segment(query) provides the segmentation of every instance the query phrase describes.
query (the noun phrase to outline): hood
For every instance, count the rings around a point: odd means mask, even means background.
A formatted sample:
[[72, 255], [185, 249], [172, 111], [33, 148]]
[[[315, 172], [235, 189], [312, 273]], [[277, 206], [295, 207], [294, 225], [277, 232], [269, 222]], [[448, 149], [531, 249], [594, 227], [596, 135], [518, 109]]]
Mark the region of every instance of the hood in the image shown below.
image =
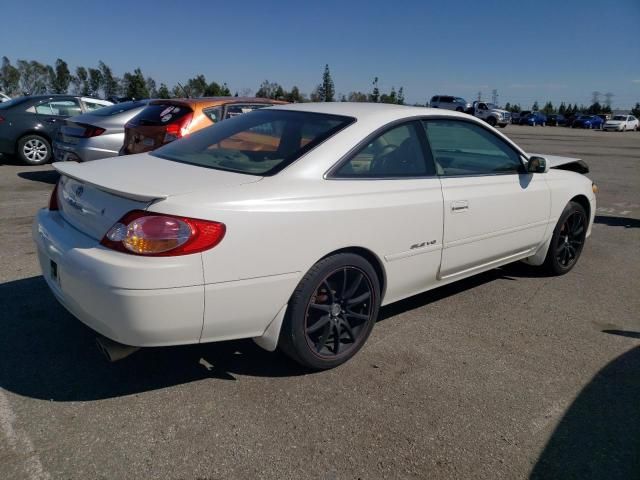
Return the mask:
[[619, 125], [627, 122], [620, 120], [608, 120], [607, 119], [606, 124], [611, 125]]
[[113, 157], [84, 163], [66, 162], [57, 162], [52, 165], [58, 172], [86, 184], [92, 185], [100, 190], [124, 197], [141, 201], [149, 201], [203, 190], [214, 191], [260, 181], [262, 177], [218, 170], [186, 164], [159, 158], [146, 153], [135, 155]]
[[584, 174], [589, 172], [589, 166], [581, 159], [577, 158], [557, 156], [537, 153], [527, 153], [528, 156], [537, 156], [545, 158], [549, 164], [549, 168], [556, 168], [569, 170]]
[[490, 110], [493, 112], [498, 112], [496, 113], [506, 114], [511, 113], [503, 109], [500, 109], [494, 108]]

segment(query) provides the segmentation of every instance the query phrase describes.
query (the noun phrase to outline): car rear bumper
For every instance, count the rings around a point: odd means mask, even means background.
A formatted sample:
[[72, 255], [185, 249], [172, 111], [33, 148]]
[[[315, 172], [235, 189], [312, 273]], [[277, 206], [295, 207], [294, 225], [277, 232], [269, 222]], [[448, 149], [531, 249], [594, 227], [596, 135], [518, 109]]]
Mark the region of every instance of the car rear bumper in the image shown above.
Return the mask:
[[95, 146], [80, 144], [75, 145], [56, 141], [53, 144], [53, 154], [56, 161], [90, 161], [109, 157], [118, 156], [118, 151], [116, 150], [108, 149]]
[[[83, 323], [108, 338], [127, 345], [144, 347], [196, 343], [200, 341], [203, 323], [204, 305], [204, 285], [177, 286], [162, 288], [131, 288], [131, 276], [127, 277], [127, 272], [135, 269], [135, 282], [140, 286], [157, 284], [159, 263], [154, 261], [149, 268], [143, 260], [159, 260], [128, 255], [106, 249], [93, 239], [78, 231], [65, 221], [60, 214], [44, 209], [37, 214], [33, 227], [33, 238], [36, 244], [39, 262], [45, 280], [58, 301]], [[168, 256], [163, 269], [163, 275], [169, 278], [176, 269], [193, 268]], [[118, 281], [118, 271], [123, 279]]]

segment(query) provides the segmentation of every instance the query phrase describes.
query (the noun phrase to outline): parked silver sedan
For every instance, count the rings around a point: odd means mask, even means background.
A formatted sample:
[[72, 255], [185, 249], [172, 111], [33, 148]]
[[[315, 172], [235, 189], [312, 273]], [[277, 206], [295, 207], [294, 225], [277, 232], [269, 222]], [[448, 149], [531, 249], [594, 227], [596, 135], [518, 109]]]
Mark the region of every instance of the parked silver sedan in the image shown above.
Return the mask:
[[141, 111], [148, 104], [147, 100], [120, 103], [66, 119], [59, 129], [53, 147], [56, 161], [89, 161], [107, 157], [117, 156], [124, 141], [124, 127], [127, 122]]

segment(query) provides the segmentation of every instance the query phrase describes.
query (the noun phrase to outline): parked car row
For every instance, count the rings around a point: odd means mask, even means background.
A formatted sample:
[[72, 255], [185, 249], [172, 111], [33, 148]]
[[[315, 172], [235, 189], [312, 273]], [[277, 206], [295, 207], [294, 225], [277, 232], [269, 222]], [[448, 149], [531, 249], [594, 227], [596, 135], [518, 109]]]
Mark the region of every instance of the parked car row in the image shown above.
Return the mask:
[[47, 163], [52, 157], [52, 144], [61, 123], [65, 118], [90, 112], [113, 104], [111, 102], [90, 97], [63, 95], [20, 96], [0, 104], [0, 154], [16, 154], [25, 164], [36, 165]]
[[429, 105], [432, 108], [439, 108], [461, 112], [464, 112], [484, 120], [492, 126], [498, 126], [503, 128], [511, 123], [511, 113], [496, 106], [488, 102], [476, 101], [472, 103], [467, 102], [464, 98], [445, 95], [436, 95], [431, 98]]
[[0, 104], [0, 153], [16, 155], [27, 165], [41, 165], [53, 159], [60, 161], [87, 161], [108, 157], [151, 151], [165, 144], [218, 122], [256, 109], [285, 102], [261, 98], [223, 97], [159, 100], [136, 100], [119, 103], [87, 97], [63, 95], [22, 96]]

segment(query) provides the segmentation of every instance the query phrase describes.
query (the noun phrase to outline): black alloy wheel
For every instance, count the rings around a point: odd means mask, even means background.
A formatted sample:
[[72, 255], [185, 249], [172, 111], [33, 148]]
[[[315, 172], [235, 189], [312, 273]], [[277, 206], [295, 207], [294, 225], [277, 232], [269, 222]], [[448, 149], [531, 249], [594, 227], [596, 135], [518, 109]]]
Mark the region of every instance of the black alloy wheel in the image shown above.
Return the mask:
[[550, 273], [557, 275], [561, 275], [570, 271], [576, 264], [584, 247], [588, 225], [588, 221], [586, 213], [583, 207], [579, 204], [575, 202], [570, 202], [563, 212], [555, 228], [551, 241], [545, 262], [545, 266]]
[[340, 253], [328, 257], [318, 262], [304, 277], [291, 297], [280, 335], [279, 346], [285, 353], [300, 364], [313, 369], [327, 369], [340, 365], [356, 354], [364, 344], [375, 324], [380, 304], [380, 283], [376, 272], [367, 260], [352, 253]]
[[364, 273], [356, 267], [346, 266], [330, 274], [321, 282], [309, 301], [305, 317], [305, 332], [307, 344], [312, 352], [320, 358], [325, 359], [331, 359], [346, 354], [358, 344], [358, 340], [362, 335], [371, 319], [373, 309], [371, 302], [375, 299], [372, 285]]

